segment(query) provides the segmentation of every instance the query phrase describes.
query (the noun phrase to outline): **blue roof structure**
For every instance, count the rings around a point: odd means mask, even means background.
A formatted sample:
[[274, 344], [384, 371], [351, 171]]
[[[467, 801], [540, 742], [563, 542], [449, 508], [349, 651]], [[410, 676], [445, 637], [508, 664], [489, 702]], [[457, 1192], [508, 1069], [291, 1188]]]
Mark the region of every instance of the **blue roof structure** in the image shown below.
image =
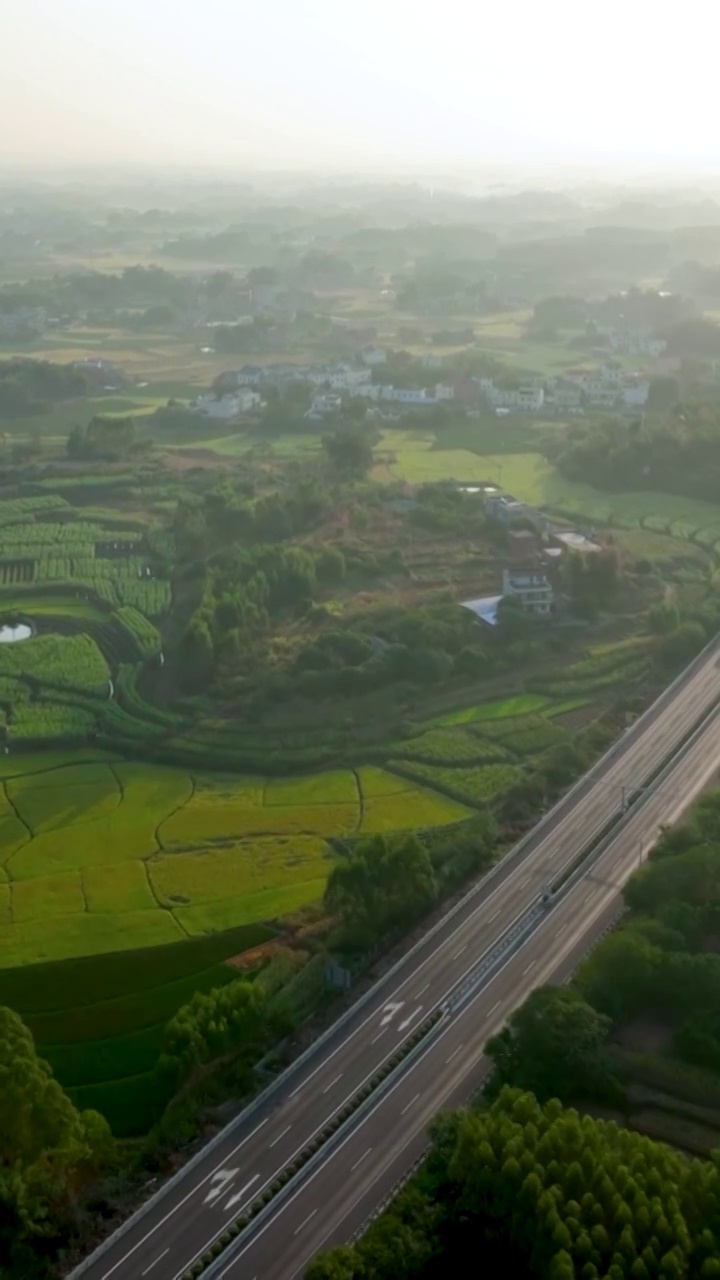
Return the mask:
[[483, 597], [472, 601], [461, 602], [461, 607], [467, 608], [475, 614], [478, 619], [492, 626], [497, 625], [498, 619], [498, 606], [502, 596], [498, 595], [496, 596]]

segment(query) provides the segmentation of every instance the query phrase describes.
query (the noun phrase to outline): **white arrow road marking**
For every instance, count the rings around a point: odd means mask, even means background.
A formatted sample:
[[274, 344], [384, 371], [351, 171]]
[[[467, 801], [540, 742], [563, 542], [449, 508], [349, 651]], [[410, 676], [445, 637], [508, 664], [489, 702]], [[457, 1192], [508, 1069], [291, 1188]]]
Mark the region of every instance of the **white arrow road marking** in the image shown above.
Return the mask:
[[400, 1023], [398, 1029], [403, 1030], [410, 1026], [413, 1021], [422, 1010], [422, 1005], [419, 1005], [404, 1021]]
[[204, 1203], [211, 1203], [221, 1196], [230, 1182], [234, 1179], [238, 1172], [238, 1169], [222, 1169], [213, 1174], [209, 1193], [205, 1197]]
[[386, 1025], [403, 1006], [405, 1002], [401, 1001], [399, 1002], [391, 1002], [384, 1006], [383, 1011], [384, 1016], [381, 1021], [382, 1026]]
[[257, 1173], [243, 1188], [228, 1199], [224, 1206], [225, 1211], [228, 1211], [241, 1201], [247, 1192], [261, 1176]]

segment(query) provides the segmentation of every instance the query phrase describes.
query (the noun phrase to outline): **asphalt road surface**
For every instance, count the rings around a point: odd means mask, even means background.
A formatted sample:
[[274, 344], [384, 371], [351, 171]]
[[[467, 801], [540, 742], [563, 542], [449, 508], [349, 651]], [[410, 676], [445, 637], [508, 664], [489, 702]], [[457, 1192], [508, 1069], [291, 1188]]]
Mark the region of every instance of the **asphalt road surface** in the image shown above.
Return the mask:
[[619, 906], [618, 892], [663, 824], [673, 821], [720, 766], [720, 715], [718, 711], [696, 745], [686, 753], [671, 779], [637, 809], [591, 869], [545, 915], [529, 939], [478, 992], [445, 1023], [387, 1094], [383, 1095], [300, 1188], [278, 1204], [277, 1210], [230, 1262], [217, 1268], [214, 1275], [231, 1280], [297, 1280], [317, 1251], [346, 1241], [363, 1225], [426, 1146], [428, 1124], [440, 1110], [467, 1102], [488, 1071], [482, 1046], [535, 986], [564, 977], [615, 917]]
[[[431, 1012], [472, 973], [520, 915], [532, 907], [546, 887], [623, 808], [626, 795], [646, 782], [720, 696], [719, 658], [716, 649], [698, 660], [619, 741], [559, 806], [536, 827], [532, 835], [412, 949], [359, 1006], [276, 1088], [239, 1116], [216, 1143], [187, 1166], [180, 1177], [73, 1274], [97, 1280], [132, 1280], [149, 1275], [152, 1280], [176, 1280], [264, 1189]], [[458, 1089], [466, 1088], [465, 1075], [457, 1076], [474, 1052], [476, 1064], [482, 1043], [513, 1005], [500, 993], [496, 1011], [480, 1033], [480, 1045], [467, 1038], [447, 1074], [433, 1060], [438, 1088], [458, 1078]], [[337, 1188], [314, 1206], [315, 1232], [326, 1229]], [[286, 1258], [277, 1270], [267, 1261], [257, 1273], [259, 1280], [289, 1280], [299, 1269], [284, 1270]], [[546, 923], [542, 924], [549, 964], [563, 962], [562, 940], [548, 942]], [[420, 1090], [418, 1113], [425, 1117], [417, 1133], [423, 1134], [431, 1093]], [[372, 1175], [376, 1163], [369, 1154], [362, 1160], [364, 1180]], [[546, 965], [528, 971], [529, 986], [541, 981]], [[409, 1139], [412, 1104], [403, 1119], [402, 1132]], [[452, 1092], [428, 1111], [455, 1101]], [[231, 1272], [255, 1280], [253, 1268]], [[387, 1131], [387, 1153], [394, 1151], [391, 1129]], [[538, 935], [534, 934], [519, 954], [524, 957]], [[671, 798], [663, 786], [661, 802], [671, 807]], [[298, 1256], [309, 1257], [298, 1235]], [[405, 1142], [400, 1162], [413, 1154]], [[349, 1165], [343, 1163], [342, 1183], [347, 1184]], [[336, 1156], [329, 1161], [338, 1176]]]

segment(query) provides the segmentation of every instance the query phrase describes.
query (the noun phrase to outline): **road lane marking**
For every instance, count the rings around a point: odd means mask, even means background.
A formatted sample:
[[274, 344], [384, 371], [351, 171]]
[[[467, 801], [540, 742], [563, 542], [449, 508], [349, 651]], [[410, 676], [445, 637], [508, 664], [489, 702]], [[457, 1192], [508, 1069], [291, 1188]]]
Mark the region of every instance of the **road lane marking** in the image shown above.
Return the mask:
[[[447, 948], [448, 943], [453, 936], [456, 936], [460, 929], [464, 927], [468, 921], [474, 919], [487, 907], [489, 899], [485, 899], [483, 902], [474, 907], [471, 911], [469, 916], [459, 924], [453, 932], [441, 942], [437, 946], [430, 955], [426, 956], [419, 966], [421, 968], [430, 963], [437, 954]], [[325, 1058], [303, 1083], [300, 1087], [301, 1089], [310, 1077], [315, 1075], [320, 1070], [327, 1067], [328, 1062], [332, 1056], [342, 1048], [346, 1048], [349, 1042], [375, 1014], [371, 1014], [368, 1018], [363, 1021], [336, 1050]], [[572, 814], [567, 814], [565, 817], [560, 819], [558, 824], [554, 828], [552, 832], [548, 832], [538, 843], [536, 851], [547, 848], [551, 838], [557, 838], [558, 832], [564, 826], [566, 826]], [[166, 1214], [162, 1221], [164, 1222], [174, 1214], [208, 1179], [209, 1175], [207, 1175], [176, 1205]], [[606, 776], [602, 780], [602, 784], [606, 789], [612, 777], [623, 765], [623, 761], [619, 758], [613, 765]], [[491, 894], [490, 898], [500, 892], [507, 891], [508, 884], [512, 882], [513, 877], [512, 872], [508, 877], [501, 882]], [[397, 989], [401, 990], [410, 979], [416, 977], [417, 969], [415, 973], [402, 981]], [[103, 1278], [105, 1280], [114, 1272], [120, 1263], [117, 1263], [107, 1272]], [[131, 1249], [120, 1262], [124, 1261], [139, 1247], [139, 1243]], [[254, 1134], [250, 1134], [234, 1149], [236, 1150], [251, 1138]], [[144, 1240], [154, 1233], [159, 1227], [155, 1226], [145, 1235]], [[594, 778], [590, 790], [590, 795], [597, 785], [597, 781]], [[494, 1009], [484, 1016], [487, 1018], [494, 1012]], [[669, 714], [670, 708], [666, 708], [666, 715], [661, 720]], [[500, 914], [500, 909], [498, 909], [493, 918]], [[260, 1127], [268, 1121], [264, 1120], [259, 1127]], [[499, 1000], [495, 1007], [499, 1006], [500, 1002]], [[252, 1132], [257, 1132], [257, 1129]]]
[[416, 994], [418, 997], [426, 991], [427, 991], [430, 985], [430, 984], [429, 980]]
[[351, 1167], [351, 1171], [355, 1171], [363, 1161], [370, 1153], [372, 1151], [372, 1147], [369, 1147], [359, 1158]]
[[229, 1169], [224, 1168], [212, 1175], [212, 1184], [210, 1190], [203, 1200], [205, 1204], [214, 1202], [221, 1196], [232, 1182], [238, 1173], [238, 1169], [234, 1168]]
[[451, 958], [454, 960], [459, 958], [460, 955], [467, 949], [468, 943], [465, 943]]
[[337, 1076], [323, 1089], [323, 1094], [327, 1093], [330, 1089], [334, 1087], [342, 1077], [344, 1072], [342, 1072]]
[[269, 1144], [269, 1148], [273, 1147], [288, 1133], [292, 1126], [292, 1124], [290, 1124]]
[[384, 1016], [382, 1020], [382, 1025], [389, 1023], [397, 1012], [402, 1008], [405, 1002], [403, 1001], [396, 1001], [394, 1002], [388, 1002], [382, 1009]]
[[497, 908], [493, 914], [489, 918], [489, 923], [495, 920], [500, 913], [501, 908]]
[[[253, 1240], [248, 1242], [221, 1273], [221, 1278], [226, 1276], [237, 1263], [238, 1259], [243, 1256], [256, 1245], [258, 1238], [264, 1235], [270, 1226], [277, 1227], [277, 1222], [274, 1218], [261, 1226]], [[309, 1175], [308, 1181], [293, 1194], [288, 1202], [288, 1206], [300, 1196], [307, 1194], [309, 1184], [313, 1183], [322, 1170], [327, 1169], [327, 1160]], [[380, 1106], [387, 1105], [390, 1097], [404, 1081], [398, 1080], [383, 1098], [378, 1099], [366, 1117], [364, 1122], [377, 1113]], [[471, 1000], [465, 1010], [465, 1014], [485, 995], [487, 988], [482, 988]], [[426, 1046], [418, 1059], [418, 1063], [426, 1058], [429, 1052], [437, 1046], [438, 1040], [434, 1040]], [[335, 1159], [339, 1151], [349, 1143], [356, 1134], [351, 1133], [342, 1141], [334, 1154]], [[508, 956], [495, 976], [495, 981], [513, 960], [515, 956]], [[498, 1000], [493, 1007], [483, 1016], [487, 1020], [503, 1001]], [[440, 1032], [439, 1040], [452, 1029], [455, 1023], [449, 1023], [444, 1030]], [[300, 1273], [296, 1272], [294, 1274], [297, 1278]], [[349, 1208], [344, 1215], [346, 1218]]]
[[537, 959], [532, 959], [523, 971], [523, 976], [530, 972], [530, 970], [537, 964]]
[[140, 1274], [143, 1276], [147, 1275], [159, 1261], [166, 1256], [169, 1251], [169, 1247], [168, 1247]]
[[401, 1115], [405, 1114], [405, 1113], [421, 1096], [419, 1091], [406, 1105], [401, 1111]]
[[189, 1200], [220, 1170], [225, 1167], [226, 1160], [231, 1157], [256, 1135], [259, 1131], [269, 1121], [266, 1116], [255, 1129], [229, 1152], [217, 1166], [212, 1170], [196, 1185], [172, 1208], [125, 1254], [104, 1273], [101, 1280], [106, 1280], [130, 1257]]
[[371, 1045], [372, 1044], [376, 1043], [379, 1038], [387, 1032], [389, 1026], [385, 1025], [380, 1031], [371, 1041]]
[[230, 1210], [241, 1201], [247, 1192], [259, 1178], [260, 1174], [255, 1174], [245, 1186], [227, 1200], [224, 1206], [226, 1212]]
[[422, 1010], [422, 1005], [418, 1005], [414, 1011], [405, 1019], [399, 1025], [397, 1029], [401, 1031], [407, 1029], [410, 1025], [421, 1012]]
[[314, 1217], [318, 1211], [317, 1207], [311, 1211], [311, 1212], [297, 1228], [294, 1232], [294, 1235], [297, 1235], [310, 1221]]
[[555, 936], [557, 937], [563, 932], [564, 932], [567, 927], [567, 923], [562, 923], [555, 932]]
[[446, 1060], [446, 1065], [450, 1063], [460, 1050], [463, 1046], [461, 1044], [457, 1046]]

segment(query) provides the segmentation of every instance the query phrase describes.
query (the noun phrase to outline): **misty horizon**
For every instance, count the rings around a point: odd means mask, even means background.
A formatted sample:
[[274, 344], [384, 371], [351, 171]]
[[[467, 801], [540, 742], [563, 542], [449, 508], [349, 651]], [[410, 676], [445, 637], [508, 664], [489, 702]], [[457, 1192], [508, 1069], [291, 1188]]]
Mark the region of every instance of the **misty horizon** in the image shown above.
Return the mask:
[[50, 0], [29, 0], [6, 16], [0, 79], [0, 107], [17, 128], [3, 130], [0, 146], [1, 169], [84, 169], [116, 165], [200, 167], [204, 170], [289, 171], [494, 170], [532, 166], [567, 172], [655, 174], [712, 172], [720, 157], [711, 108], [713, 43], [698, 43], [691, 19], [699, 4], [691, 0], [681, 31], [662, 26], [646, 0], [630, 8], [612, 0], [591, 30], [569, 0], [553, 0], [540, 11], [520, 0], [482, 17], [464, 0], [448, 0], [440, 18], [427, 19], [405, 0], [368, 0], [361, 15], [351, 16], [326, 0], [277, 0], [269, 6], [251, 2], [242, 13], [225, 0], [209, 0], [203, 7], [131, 0], [112, 18], [88, 0], [65, 0], [62, 25]]

